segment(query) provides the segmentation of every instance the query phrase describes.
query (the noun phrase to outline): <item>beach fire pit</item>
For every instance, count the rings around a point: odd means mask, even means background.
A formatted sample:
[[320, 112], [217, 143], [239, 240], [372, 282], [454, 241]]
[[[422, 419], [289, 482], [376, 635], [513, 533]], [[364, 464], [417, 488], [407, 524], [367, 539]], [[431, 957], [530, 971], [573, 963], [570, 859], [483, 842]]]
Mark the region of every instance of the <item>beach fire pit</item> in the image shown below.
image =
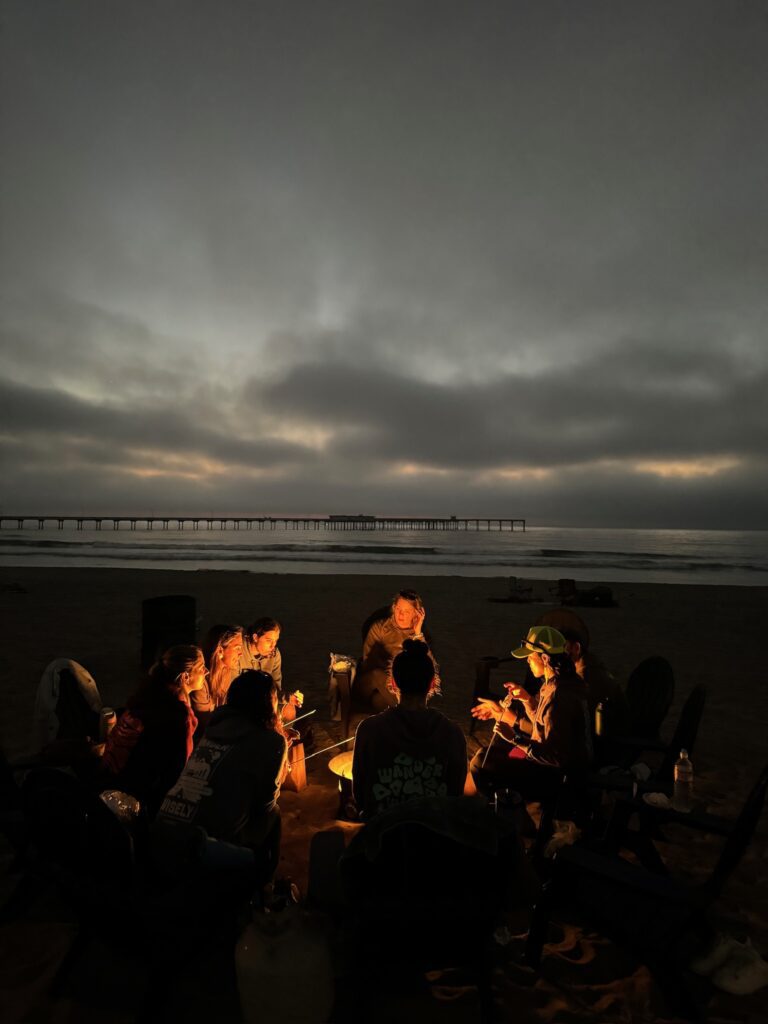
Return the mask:
[[352, 773], [353, 751], [348, 751], [337, 755], [330, 759], [328, 766], [332, 773], [338, 778], [339, 804], [337, 817], [342, 820], [357, 821], [357, 811], [354, 801], [352, 790]]

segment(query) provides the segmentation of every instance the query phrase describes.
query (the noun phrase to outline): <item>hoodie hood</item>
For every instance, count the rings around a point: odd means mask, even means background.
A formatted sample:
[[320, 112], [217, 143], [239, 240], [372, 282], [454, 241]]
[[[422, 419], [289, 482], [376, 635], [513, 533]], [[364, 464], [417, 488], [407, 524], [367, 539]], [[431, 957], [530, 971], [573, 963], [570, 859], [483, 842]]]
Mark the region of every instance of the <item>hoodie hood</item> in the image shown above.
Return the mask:
[[217, 743], [230, 744], [243, 738], [251, 732], [264, 728], [244, 714], [241, 710], [225, 705], [215, 710], [211, 716], [205, 732], [206, 737]]
[[387, 730], [393, 741], [405, 743], [415, 741], [425, 741], [435, 736], [444, 724], [446, 718], [437, 711], [429, 708], [412, 710], [400, 706], [388, 710], [384, 714]]

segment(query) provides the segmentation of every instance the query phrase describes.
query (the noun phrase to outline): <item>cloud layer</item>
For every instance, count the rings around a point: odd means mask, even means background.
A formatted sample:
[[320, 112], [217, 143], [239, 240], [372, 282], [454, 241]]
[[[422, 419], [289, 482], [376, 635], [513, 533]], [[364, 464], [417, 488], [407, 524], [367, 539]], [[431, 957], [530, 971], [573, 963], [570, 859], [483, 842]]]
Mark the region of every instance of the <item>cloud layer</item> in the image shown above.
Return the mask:
[[5, 104], [0, 115], [3, 154], [0, 442], [6, 511], [364, 512], [511, 515], [560, 524], [761, 527], [766, 523], [767, 208], [764, 184], [767, 20], [756, 8], [726, 4], [490, 3], [471, 11], [463, 4], [222, 4], [161, 2], [149, 10], [77, 0], [65, 4], [9, 2], [2, 45]]

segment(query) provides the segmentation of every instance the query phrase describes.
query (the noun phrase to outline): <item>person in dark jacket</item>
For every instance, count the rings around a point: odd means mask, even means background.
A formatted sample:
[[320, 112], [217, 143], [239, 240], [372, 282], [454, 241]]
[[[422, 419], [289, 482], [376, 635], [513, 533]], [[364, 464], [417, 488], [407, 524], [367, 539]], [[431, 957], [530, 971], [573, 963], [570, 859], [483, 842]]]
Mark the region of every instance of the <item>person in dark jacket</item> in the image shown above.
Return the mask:
[[466, 743], [461, 729], [436, 710], [426, 708], [427, 697], [434, 678], [435, 668], [426, 643], [406, 638], [400, 653], [394, 658], [392, 669], [397, 705], [362, 721], [357, 729], [353, 761], [353, 794], [360, 816], [365, 819], [415, 797], [459, 796], [463, 793], [467, 772]]
[[242, 650], [239, 661], [239, 673], [250, 669], [269, 673], [277, 686], [281, 708], [281, 717], [285, 723], [292, 722], [303, 702], [303, 694], [299, 691], [288, 694], [283, 694], [282, 679], [282, 659], [278, 644], [282, 629], [281, 623], [274, 618], [262, 617], [249, 624], [242, 633]]
[[[401, 590], [393, 597], [389, 616], [372, 623], [364, 639], [362, 656], [354, 683], [354, 692], [357, 700], [368, 704], [375, 713], [398, 704], [392, 685], [392, 668], [394, 659], [403, 649], [404, 642], [409, 639], [428, 641], [424, 628], [426, 613], [422, 598], [414, 590]], [[430, 651], [433, 668], [431, 692], [440, 692], [440, 682], [437, 665]]]
[[193, 645], [178, 645], [168, 649], [150, 669], [146, 678], [129, 701], [106, 741], [99, 778], [102, 787], [122, 790], [138, 798], [150, 817], [154, 816], [168, 788], [178, 777], [191, 753], [197, 720], [190, 705], [190, 696], [204, 685], [207, 672], [201, 650]]
[[[544, 681], [535, 697], [513, 682], [505, 684], [509, 694], [518, 703], [516, 712], [491, 699], [481, 698], [472, 710], [473, 717], [495, 721], [493, 740], [490, 749], [480, 750], [473, 760], [471, 770], [477, 789], [487, 794], [500, 788], [513, 788], [529, 799], [541, 799], [557, 786], [564, 772], [578, 772], [586, 769], [592, 758], [591, 734], [585, 682], [577, 675], [572, 660], [566, 652], [566, 639], [559, 631], [549, 626], [537, 626], [530, 629], [522, 645], [511, 652], [514, 658], [527, 659], [529, 670]], [[524, 716], [531, 731], [522, 728], [518, 719]]]
[[222, 850], [217, 843], [250, 849], [266, 883], [273, 875], [278, 862], [281, 829], [278, 799], [281, 785], [287, 772], [287, 745], [278, 714], [278, 690], [269, 673], [250, 670], [238, 676], [229, 686], [225, 705], [213, 712], [203, 738], [195, 749], [180, 777], [163, 800], [157, 819], [158, 827], [182, 829], [185, 836], [202, 831], [213, 845], [209, 845], [210, 857], [217, 857]]

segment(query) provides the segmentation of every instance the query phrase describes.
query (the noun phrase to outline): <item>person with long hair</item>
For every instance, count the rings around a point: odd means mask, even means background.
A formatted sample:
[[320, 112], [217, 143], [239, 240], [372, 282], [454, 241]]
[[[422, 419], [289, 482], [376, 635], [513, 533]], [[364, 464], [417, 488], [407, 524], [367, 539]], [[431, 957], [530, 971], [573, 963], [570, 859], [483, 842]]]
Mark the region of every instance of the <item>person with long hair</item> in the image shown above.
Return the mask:
[[138, 798], [146, 809], [150, 817], [154, 815], [165, 793], [181, 772], [191, 753], [197, 720], [190, 703], [190, 697], [204, 686], [207, 672], [201, 650], [193, 645], [177, 645], [167, 649], [150, 669], [134, 695], [129, 698], [125, 708], [107, 739], [101, 761], [100, 782], [104, 788], [120, 789]]
[[399, 654], [394, 659], [392, 669], [396, 705], [362, 721], [357, 729], [353, 760], [353, 794], [359, 813], [365, 819], [415, 797], [444, 797], [459, 796], [463, 793], [467, 772], [466, 742], [460, 727], [435, 710], [427, 707], [427, 697], [434, 679], [435, 669], [426, 644], [418, 640], [406, 639]]
[[[372, 622], [364, 639], [362, 656], [354, 684], [354, 693], [357, 700], [368, 704], [375, 713], [398, 704], [392, 683], [392, 668], [395, 657], [402, 651], [406, 640], [424, 641], [429, 651], [428, 638], [423, 631], [426, 612], [422, 598], [415, 590], [405, 589], [393, 595], [388, 616]], [[433, 668], [430, 695], [441, 690], [438, 667], [433, 656], [429, 653]]]
[[224, 705], [229, 687], [240, 671], [240, 660], [243, 648], [243, 638], [242, 627], [235, 625], [217, 624], [210, 628], [203, 642], [202, 649], [208, 673], [205, 685], [192, 696], [192, 706], [198, 719], [197, 740], [203, 734], [212, 713], [215, 709]]
[[261, 617], [247, 626], [243, 632], [243, 643], [239, 666], [241, 672], [251, 669], [270, 673], [277, 687], [280, 696], [282, 717], [285, 722], [292, 721], [304, 701], [300, 690], [284, 696], [282, 686], [282, 658], [278, 644], [282, 628], [280, 621], [270, 617]]
[[[566, 638], [553, 627], [543, 625], [531, 628], [522, 644], [511, 652], [516, 659], [525, 659], [534, 677], [543, 681], [537, 695], [533, 696], [523, 687], [512, 682], [504, 684], [509, 696], [516, 704], [516, 710], [489, 698], [480, 698], [471, 712], [474, 717], [495, 722], [491, 748], [478, 751], [470, 767], [477, 789], [487, 794], [501, 787], [513, 788], [530, 799], [537, 799], [549, 794], [558, 786], [564, 772], [578, 772], [586, 769], [592, 758], [591, 733], [585, 684], [577, 674], [572, 659], [566, 651]], [[530, 723], [529, 731], [520, 727], [523, 719]]]
[[279, 855], [281, 828], [278, 800], [281, 785], [287, 773], [287, 743], [278, 711], [278, 691], [271, 675], [250, 669], [239, 675], [229, 686], [225, 704], [213, 712], [204, 736], [193, 752], [183, 772], [163, 800], [157, 820], [160, 828], [183, 827], [186, 831], [203, 829], [210, 843], [206, 844], [209, 859], [221, 863], [228, 845], [251, 850], [258, 885], [268, 883], [274, 875]]

